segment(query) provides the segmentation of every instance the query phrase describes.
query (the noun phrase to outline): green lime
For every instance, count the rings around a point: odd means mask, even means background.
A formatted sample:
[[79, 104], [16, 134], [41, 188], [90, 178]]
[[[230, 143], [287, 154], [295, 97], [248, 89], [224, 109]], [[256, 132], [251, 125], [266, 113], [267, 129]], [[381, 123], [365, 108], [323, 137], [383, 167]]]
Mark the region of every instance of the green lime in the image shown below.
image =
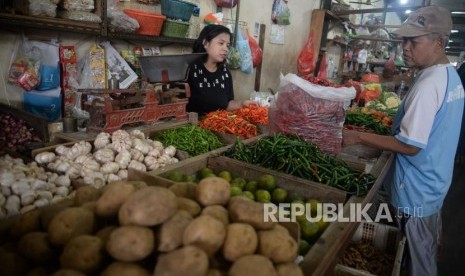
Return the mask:
[[264, 203], [269, 203], [271, 198], [271, 196], [269, 192], [266, 190], [260, 189], [255, 192], [256, 201]]
[[257, 191], [258, 187], [258, 182], [256, 181], [249, 181], [246, 185], [245, 190], [254, 193]]
[[242, 194], [253, 201], [255, 200], [255, 197], [253, 193], [249, 191], [243, 191], [243, 192]]
[[308, 199], [306, 203], [309, 204], [310, 204], [310, 208], [312, 216], [315, 216], [317, 214], [318, 208], [320, 208], [320, 212], [323, 212], [321, 204], [321, 202], [315, 199]]
[[197, 183], [198, 182], [195, 175], [184, 175], [183, 180], [185, 182]]
[[242, 189], [239, 187], [235, 186], [231, 186], [230, 189], [231, 193], [230, 195], [231, 197], [234, 196], [242, 195], [243, 193]]
[[319, 229], [317, 224], [313, 222], [306, 220], [305, 221], [299, 222], [301, 230], [302, 238], [304, 239], [311, 244], [316, 241], [316, 239], [318, 235]]
[[289, 195], [288, 198], [289, 202], [292, 202], [296, 201], [301, 202], [305, 202], [305, 201], [304, 197], [300, 196], [301, 195], [291, 194], [293, 195]]
[[262, 174], [258, 180], [258, 185], [259, 189], [263, 189], [266, 190], [271, 191], [276, 188], [276, 181], [275, 177], [269, 174]]
[[210, 175], [214, 173], [213, 172], [210, 168], [206, 167], [201, 169], [198, 172], [198, 178], [201, 179], [206, 178], [204, 177], [212, 176]]
[[228, 171], [220, 171], [222, 172], [218, 173], [218, 177], [220, 177], [228, 181], [229, 182], [231, 182], [232, 177], [230, 172]]
[[285, 202], [285, 201], [287, 197], [287, 191], [285, 189], [279, 188], [277, 188], [273, 190], [272, 195], [272, 202], [277, 203], [281, 203]]
[[311, 246], [306, 240], [300, 239], [299, 244], [299, 255], [304, 256], [306, 255], [309, 250], [310, 250]]
[[168, 174], [167, 178], [173, 181], [178, 182], [184, 181], [183, 180], [184, 176], [183, 175], [181, 172], [174, 170], [175, 171], [170, 171]]
[[244, 189], [247, 183], [245, 179], [238, 177], [239, 178], [234, 178], [231, 182], [231, 186], [237, 186], [241, 188], [242, 189]]
[[320, 220], [316, 222], [317, 226], [319, 227], [319, 231], [322, 232], [324, 231], [329, 224], [329, 222], [325, 221], [322, 219], [320, 219]]

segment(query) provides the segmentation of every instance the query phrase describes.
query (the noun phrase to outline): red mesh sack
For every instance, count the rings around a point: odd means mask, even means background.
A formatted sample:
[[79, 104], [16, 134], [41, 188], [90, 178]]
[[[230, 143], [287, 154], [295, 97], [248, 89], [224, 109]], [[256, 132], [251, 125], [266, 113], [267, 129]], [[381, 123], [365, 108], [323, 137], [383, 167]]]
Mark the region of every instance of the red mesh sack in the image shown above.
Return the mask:
[[248, 33], [248, 40], [252, 56], [253, 66], [254, 68], [258, 66], [262, 61], [263, 54], [262, 50], [259, 46], [255, 39]]
[[315, 69], [315, 60], [314, 55], [315, 57], [313, 42], [313, 32], [310, 32], [310, 35], [308, 40], [306, 44], [299, 54], [297, 65], [298, 67], [298, 71], [300, 76], [303, 77], [307, 76], [313, 73]]

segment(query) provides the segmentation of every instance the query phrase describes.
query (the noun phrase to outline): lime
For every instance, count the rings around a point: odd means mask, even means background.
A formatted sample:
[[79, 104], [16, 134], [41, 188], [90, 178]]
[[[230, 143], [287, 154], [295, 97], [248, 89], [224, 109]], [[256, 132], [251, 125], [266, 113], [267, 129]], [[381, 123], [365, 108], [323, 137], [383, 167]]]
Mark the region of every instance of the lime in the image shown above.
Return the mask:
[[301, 229], [302, 238], [306, 240], [307, 242], [311, 243], [315, 242], [318, 234], [319, 229], [317, 224], [313, 222], [306, 220], [305, 221], [299, 222]]
[[246, 185], [245, 190], [247, 191], [251, 191], [249, 192], [255, 193], [258, 188], [258, 182], [256, 181], [249, 181]]
[[276, 188], [276, 181], [275, 177], [269, 174], [262, 174], [258, 180], [258, 188], [266, 190], [271, 191]]
[[306, 255], [309, 250], [310, 250], [311, 246], [306, 240], [301, 239], [299, 242], [299, 255], [304, 256]]
[[255, 200], [255, 197], [253, 193], [249, 191], [243, 191], [243, 192], [242, 194], [253, 201]]
[[174, 170], [175, 171], [170, 171], [168, 174], [168, 179], [173, 180], [171, 181], [179, 182], [183, 181], [184, 176], [183, 175], [181, 172]]
[[185, 182], [197, 183], [198, 182], [195, 175], [184, 175], [183, 180]]
[[310, 208], [312, 216], [313, 216], [317, 215], [317, 211], [319, 207], [320, 208], [320, 212], [324, 211], [322, 209], [321, 202], [315, 199], [310, 199], [305, 203], [310, 204]]
[[289, 202], [299, 201], [297, 202], [301, 203], [299, 202], [305, 202], [305, 201], [304, 197], [300, 196], [301, 195], [291, 194], [293, 195], [289, 195], [288, 200], [289, 198]]
[[271, 196], [269, 192], [266, 190], [260, 189], [255, 192], [256, 201], [264, 203], [269, 203], [271, 198]]
[[325, 228], [329, 225], [329, 222], [325, 221], [322, 219], [320, 219], [320, 220], [316, 222], [317, 226], [319, 227], [319, 231], [322, 232], [323, 232]]
[[232, 177], [230, 172], [228, 171], [220, 171], [222, 172], [218, 173], [218, 177], [220, 177], [228, 181], [229, 182], [231, 182]]
[[287, 191], [285, 189], [279, 188], [277, 188], [273, 190], [272, 195], [272, 202], [277, 203], [281, 203], [285, 202], [285, 201], [287, 197]]
[[234, 178], [231, 182], [231, 186], [237, 186], [241, 188], [242, 189], [244, 189], [247, 183], [245, 179], [238, 177], [239, 178]]
[[198, 172], [198, 178], [201, 179], [206, 178], [204, 177], [212, 176], [210, 175], [214, 173], [213, 172], [210, 168], [206, 167], [201, 169]]
[[239, 187], [235, 186], [231, 186], [230, 189], [231, 194], [230, 195], [231, 197], [234, 196], [242, 195], [243, 193], [242, 189]]

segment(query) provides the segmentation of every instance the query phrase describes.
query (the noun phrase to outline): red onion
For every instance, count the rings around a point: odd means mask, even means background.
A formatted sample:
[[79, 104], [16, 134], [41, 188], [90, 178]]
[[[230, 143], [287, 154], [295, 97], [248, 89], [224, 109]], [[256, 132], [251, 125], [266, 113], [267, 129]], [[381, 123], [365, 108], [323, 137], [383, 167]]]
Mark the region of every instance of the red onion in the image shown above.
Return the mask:
[[15, 119], [13, 115], [9, 114], [0, 114], [0, 148], [5, 146], [10, 149], [15, 149], [18, 147], [24, 146], [32, 142], [41, 141], [38, 135], [35, 131], [34, 128], [30, 128], [26, 125], [26, 121], [22, 119]]

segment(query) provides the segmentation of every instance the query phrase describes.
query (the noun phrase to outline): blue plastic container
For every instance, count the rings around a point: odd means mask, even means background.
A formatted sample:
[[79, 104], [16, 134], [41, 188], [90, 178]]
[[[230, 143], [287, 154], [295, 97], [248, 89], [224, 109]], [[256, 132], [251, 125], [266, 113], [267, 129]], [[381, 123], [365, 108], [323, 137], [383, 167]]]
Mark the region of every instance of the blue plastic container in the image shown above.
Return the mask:
[[197, 6], [191, 3], [183, 1], [177, 0], [161, 0], [161, 13], [170, 19], [178, 19], [184, 21], [189, 21], [193, 13], [195, 7], [197, 7]]

